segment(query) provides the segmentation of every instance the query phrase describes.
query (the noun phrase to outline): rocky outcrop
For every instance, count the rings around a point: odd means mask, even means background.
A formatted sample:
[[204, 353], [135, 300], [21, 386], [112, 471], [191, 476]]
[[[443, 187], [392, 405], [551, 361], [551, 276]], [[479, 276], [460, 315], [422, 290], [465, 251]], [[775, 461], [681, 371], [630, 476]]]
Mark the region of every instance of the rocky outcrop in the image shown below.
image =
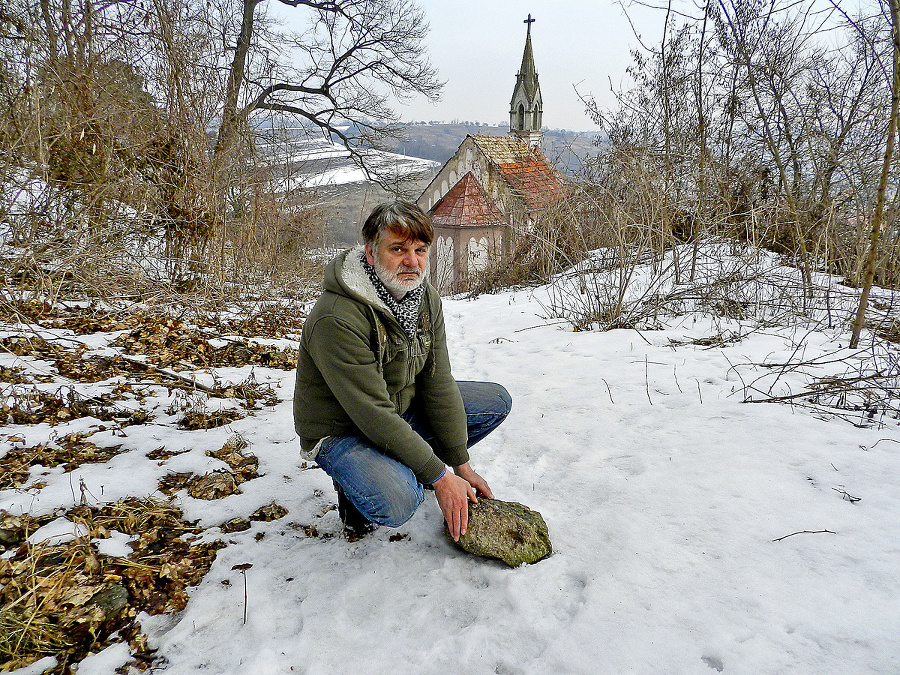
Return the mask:
[[[518, 503], [482, 498], [475, 504], [469, 503], [469, 517], [467, 531], [455, 544], [466, 551], [481, 556], [500, 559], [508, 565], [515, 567], [523, 563], [534, 563], [551, 554], [552, 548], [547, 527], [540, 513], [532, 510]], [[449, 531], [445, 522], [444, 529], [446, 536], [450, 538]]]

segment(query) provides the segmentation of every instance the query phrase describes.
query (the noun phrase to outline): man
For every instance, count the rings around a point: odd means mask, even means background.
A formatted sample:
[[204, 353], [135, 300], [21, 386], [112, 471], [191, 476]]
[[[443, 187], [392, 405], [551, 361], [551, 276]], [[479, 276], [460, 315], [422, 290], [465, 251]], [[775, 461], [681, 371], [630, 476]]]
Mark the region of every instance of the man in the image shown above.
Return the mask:
[[429, 218], [415, 205], [404, 201], [376, 206], [361, 230], [365, 245], [339, 254], [325, 269], [324, 291], [304, 324], [298, 356], [293, 415], [304, 458], [314, 459], [332, 478], [338, 493], [339, 512], [349, 536], [357, 536], [379, 525], [398, 527], [409, 519], [424, 499], [423, 486], [431, 486], [454, 541], [467, 531], [468, 501], [494, 497], [486, 481], [471, 468], [467, 448], [482, 439], [506, 418], [511, 406], [510, 396], [501, 385], [482, 382], [456, 382], [451, 375], [440, 297], [426, 280], [429, 248], [435, 234]]

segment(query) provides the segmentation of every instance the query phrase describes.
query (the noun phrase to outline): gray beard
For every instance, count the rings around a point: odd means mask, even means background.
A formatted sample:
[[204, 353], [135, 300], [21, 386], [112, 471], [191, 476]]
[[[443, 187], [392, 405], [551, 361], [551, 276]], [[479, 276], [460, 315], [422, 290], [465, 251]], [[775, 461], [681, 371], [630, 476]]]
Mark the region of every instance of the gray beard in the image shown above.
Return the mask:
[[[414, 283], [404, 283], [399, 281], [396, 275], [383, 266], [381, 264], [377, 256], [373, 256], [373, 267], [379, 279], [393, 296], [398, 299], [402, 299], [405, 294], [421, 286], [427, 277], [427, 267], [417, 278]], [[400, 272], [409, 271], [401, 267]], [[417, 267], [415, 271], [420, 271]]]

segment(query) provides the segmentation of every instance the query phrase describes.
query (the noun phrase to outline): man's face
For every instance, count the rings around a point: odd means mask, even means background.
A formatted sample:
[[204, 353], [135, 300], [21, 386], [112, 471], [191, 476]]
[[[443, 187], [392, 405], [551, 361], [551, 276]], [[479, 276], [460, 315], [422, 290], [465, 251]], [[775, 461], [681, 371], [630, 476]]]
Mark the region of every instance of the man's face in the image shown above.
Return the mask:
[[408, 292], [420, 286], [426, 278], [428, 258], [428, 246], [419, 240], [406, 238], [396, 230], [386, 230], [377, 245], [377, 251], [368, 245], [365, 246], [367, 261], [374, 267], [379, 278], [395, 298], [400, 299]]

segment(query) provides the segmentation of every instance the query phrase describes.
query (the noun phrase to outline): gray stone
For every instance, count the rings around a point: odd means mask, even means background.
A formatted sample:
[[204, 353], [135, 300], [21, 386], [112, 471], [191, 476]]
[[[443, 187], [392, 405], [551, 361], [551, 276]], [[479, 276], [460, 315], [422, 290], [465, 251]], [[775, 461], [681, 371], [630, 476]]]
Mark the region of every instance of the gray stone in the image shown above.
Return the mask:
[[127, 604], [129, 595], [127, 590], [124, 586], [117, 584], [111, 584], [110, 586], [94, 595], [90, 600], [91, 603], [99, 607], [103, 612], [104, 621], [116, 616]]
[[[534, 563], [553, 553], [547, 526], [540, 514], [518, 503], [482, 498], [475, 504], [469, 503], [469, 517], [467, 531], [456, 544], [465, 551], [481, 556], [500, 559], [512, 568], [524, 563]], [[444, 533], [452, 541], [445, 522]]]

